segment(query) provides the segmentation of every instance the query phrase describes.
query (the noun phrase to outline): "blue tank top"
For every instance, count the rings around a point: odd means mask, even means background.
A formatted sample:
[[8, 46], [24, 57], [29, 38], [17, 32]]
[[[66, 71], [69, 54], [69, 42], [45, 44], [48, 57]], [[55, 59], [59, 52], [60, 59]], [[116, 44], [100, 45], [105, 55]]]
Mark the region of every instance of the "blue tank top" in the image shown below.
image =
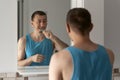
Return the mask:
[[67, 48], [66, 48], [69, 52], [71, 55], [73, 63], [73, 72], [71, 78], [71, 80], [112, 80], [112, 66], [110, 62], [108, 54], [106, 50], [103, 46], [99, 45], [98, 49], [94, 51], [90, 52], [79, 49], [73, 46], [71, 46]]
[[42, 65], [43, 66], [49, 65], [50, 60], [53, 53], [53, 44], [51, 40], [46, 38], [40, 42], [35, 42], [31, 37], [29, 33], [27, 36], [26, 34], [26, 43], [25, 54], [26, 52], [25, 58], [28, 58], [36, 54], [37, 53], [38, 54], [42, 54], [45, 58], [42, 62], [38, 63], [39, 62], [33, 62], [29, 65], [32, 66], [38, 66]]

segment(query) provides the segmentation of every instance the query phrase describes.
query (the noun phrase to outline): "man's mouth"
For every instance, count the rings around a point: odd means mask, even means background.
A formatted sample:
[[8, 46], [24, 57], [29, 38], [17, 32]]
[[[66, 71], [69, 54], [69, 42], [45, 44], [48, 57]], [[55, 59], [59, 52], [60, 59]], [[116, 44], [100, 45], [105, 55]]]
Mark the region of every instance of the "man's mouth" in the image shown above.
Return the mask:
[[40, 29], [39, 33], [44, 33], [42, 32], [46, 29]]

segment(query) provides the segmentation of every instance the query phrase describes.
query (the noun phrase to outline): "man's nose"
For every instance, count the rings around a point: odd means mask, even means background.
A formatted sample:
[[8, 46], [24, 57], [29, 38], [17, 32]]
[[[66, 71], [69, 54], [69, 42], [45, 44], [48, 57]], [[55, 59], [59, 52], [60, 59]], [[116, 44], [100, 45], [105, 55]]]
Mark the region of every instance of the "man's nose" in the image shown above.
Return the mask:
[[44, 27], [45, 24], [42, 22], [40, 23], [41, 27]]
[[40, 23], [41, 28], [45, 27], [45, 23], [43, 22]]

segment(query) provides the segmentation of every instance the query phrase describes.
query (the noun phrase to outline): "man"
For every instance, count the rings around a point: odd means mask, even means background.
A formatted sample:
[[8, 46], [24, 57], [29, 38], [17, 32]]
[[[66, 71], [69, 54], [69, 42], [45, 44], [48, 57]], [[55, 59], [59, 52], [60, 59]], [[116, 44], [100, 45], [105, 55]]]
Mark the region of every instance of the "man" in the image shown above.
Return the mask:
[[95, 43], [94, 42], [90, 40], [90, 31], [92, 30], [93, 26], [93, 25], [91, 21], [91, 16], [88, 10], [87, 10], [83, 8], [74, 8], [69, 11], [67, 15], [66, 23], [67, 27], [66, 25], [67, 32], [70, 38], [74, 44], [71, 46], [61, 51], [60, 51], [52, 56], [50, 64], [49, 73], [49, 80], [112, 80], [112, 67], [114, 60], [114, 56], [113, 52], [109, 49], [106, 48], [99, 44]]
[[45, 12], [41, 11], [36, 11], [32, 14], [31, 19], [31, 24], [33, 28], [33, 32], [30, 32], [32, 33], [26, 35], [26, 36], [21, 37], [18, 42], [18, 66], [36, 66], [45, 65], [49, 65], [50, 60], [53, 53], [54, 48], [55, 49], [59, 51], [60, 50], [65, 49], [63, 48], [67, 47], [67, 44], [66, 44], [59, 39], [54, 35], [53, 36], [52, 32], [46, 30], [47, 24], [47, 16]]

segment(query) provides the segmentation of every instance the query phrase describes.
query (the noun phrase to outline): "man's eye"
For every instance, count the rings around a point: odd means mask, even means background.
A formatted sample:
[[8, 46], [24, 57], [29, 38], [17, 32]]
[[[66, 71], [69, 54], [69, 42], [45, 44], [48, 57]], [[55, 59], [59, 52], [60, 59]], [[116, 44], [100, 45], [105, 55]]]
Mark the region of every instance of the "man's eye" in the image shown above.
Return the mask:
[[40, 23], [41, 23], [41, 21], [37, 21]]

